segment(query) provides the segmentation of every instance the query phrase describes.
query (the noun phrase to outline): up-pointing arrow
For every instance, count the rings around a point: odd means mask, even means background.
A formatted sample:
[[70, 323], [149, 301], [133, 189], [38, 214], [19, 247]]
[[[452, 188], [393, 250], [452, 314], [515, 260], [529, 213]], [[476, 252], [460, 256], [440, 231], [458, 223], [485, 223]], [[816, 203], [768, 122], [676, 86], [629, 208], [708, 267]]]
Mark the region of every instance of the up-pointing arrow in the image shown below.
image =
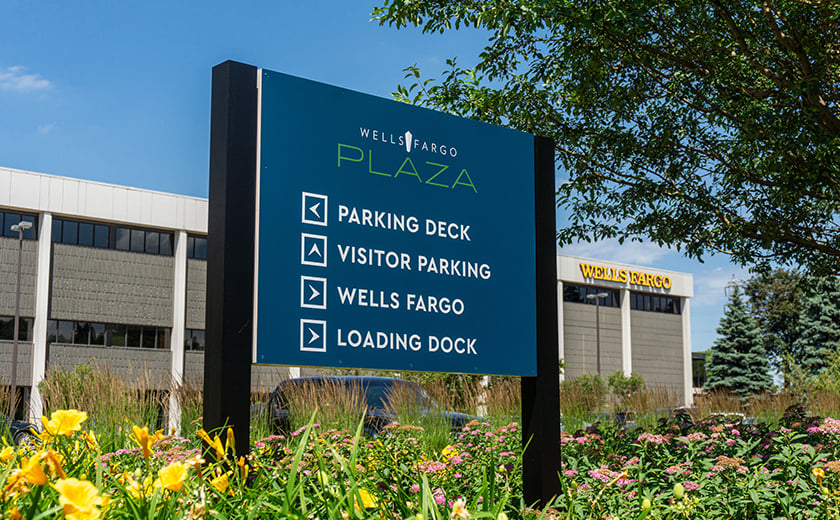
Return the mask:
[[318, 256], [322, 256], [320, 250], [319, 250], [317, 242], [315, 243], [313, 243], [313, 245], [308, 254], [311, 255], [314, 253], [318, 255]]
[[309, 298], [309, 301], [311, 301], [318, 297], [321, 293], [312, 285], [309, 285], [310, 291], [311, 289], [311, 294]]
[[320, 338], [320, 335], [311, 328], [308, 328], [309, 331], [311, 335], [311, 337], [308, 343], [309, 344], [311, 344], [316, 341]]
[[320, 219], [322, 218], [319, 212], [319, 207], [321, 202], [320, 201], [315, 204], [309, 207], [309, 210], [314, 214]]

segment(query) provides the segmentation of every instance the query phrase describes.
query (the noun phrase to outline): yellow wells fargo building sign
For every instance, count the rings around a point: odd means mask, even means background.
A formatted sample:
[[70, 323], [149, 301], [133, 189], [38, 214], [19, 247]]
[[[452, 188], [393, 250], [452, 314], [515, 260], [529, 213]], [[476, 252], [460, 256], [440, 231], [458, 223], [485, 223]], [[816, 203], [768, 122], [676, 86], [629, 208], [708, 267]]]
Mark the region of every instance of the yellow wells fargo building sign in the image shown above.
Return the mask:
[[629, 283], [631, 285], [667, 289], [671, 289], [671, 281], [670, 277], [657, 274], [610, 267], [601, 266], [581, 263], [579, 265], [584, 279], [593, 279], [623, 283]]

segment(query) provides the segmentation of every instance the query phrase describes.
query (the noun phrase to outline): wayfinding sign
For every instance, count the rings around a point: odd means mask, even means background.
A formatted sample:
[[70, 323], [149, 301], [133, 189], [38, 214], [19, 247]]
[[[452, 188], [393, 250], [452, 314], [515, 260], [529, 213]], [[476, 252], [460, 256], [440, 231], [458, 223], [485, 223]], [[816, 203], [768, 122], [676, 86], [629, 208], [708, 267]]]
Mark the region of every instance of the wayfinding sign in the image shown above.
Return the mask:
[[534, 136], [527, 134], [265, 70], [259, 72], [258, 202], [255, 363], [536, 376], [537, 317], [536, 310]]

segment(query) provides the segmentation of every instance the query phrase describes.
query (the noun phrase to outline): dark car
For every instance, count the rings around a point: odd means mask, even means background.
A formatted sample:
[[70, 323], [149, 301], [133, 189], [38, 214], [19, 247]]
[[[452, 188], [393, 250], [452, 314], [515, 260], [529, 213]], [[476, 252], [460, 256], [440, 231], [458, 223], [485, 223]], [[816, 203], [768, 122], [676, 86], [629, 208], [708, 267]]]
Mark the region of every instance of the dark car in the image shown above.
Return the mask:
[[366, 409], [363, 428], [365, 434], [377, 436], [387, 425], [397, 421], [398, 413], [405, 413], [417, 417], [432, 417], [446, 420], [452, 430], [459, 430], [466, 424], [477, 417], [456, 412], [442, 411], [420, 385], [413, 382], [386, 377], [350, 376], [318, 376], [284, 380], [275, 389], [268, 399], [269, 418], [275, 430], [286, 433], [291, 432], [290, 409], [295, 396], [308, 395], [310, 401], [321, 407], [346, 406], [348, 401], [354, 401], [353, 407], [359, 410]]
[[10, 420], [8, 416], [0, 414], [0, 434], [4, 435], [8, 433], [16, 445], [22, 444], [31, 441], [34, 437], [38, 435], [38, 429], [36, 425], [30, 422], [18, 420]]

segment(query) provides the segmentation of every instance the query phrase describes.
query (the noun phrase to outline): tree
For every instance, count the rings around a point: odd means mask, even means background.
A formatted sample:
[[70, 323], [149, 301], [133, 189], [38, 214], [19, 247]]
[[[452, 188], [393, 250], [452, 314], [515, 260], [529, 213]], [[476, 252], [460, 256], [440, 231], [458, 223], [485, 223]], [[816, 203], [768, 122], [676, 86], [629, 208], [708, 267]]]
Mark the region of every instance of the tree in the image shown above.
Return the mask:
[[769, 373], [769, 366], [760, 336], [760, 330], [754, 319], [748, 314], [746, 306], [742, 298], [740, 290], [737, 286], [730, 296], [726, 311], [717, 330], [719, 337], [711, 348], [711, 355], [707, 362], [707, 379], [704, 387], [705, 391], [725, 390], [737, 395], [744, 399], [772, 387], [772, 379]]
[[837, 277], [829, 276], [810, 280], [800, 309], [798, 337], [794, 344], [794, 355], [808, 375], [817, 376], [825, 369], [831, 357], [840, 351], [840, 284]]
[[795, 359], [793, 345], [798, 336], [799, 317], [802, 294], [803, 275], [797, 271], [785, 269], [775, 269], [756, 274], [745, 282], [743, 286], [750, 312], [760, 328], [763, 345], [772, 367], [782, 373], [786, 387], [792, 376], [792, 363], [801, 363], [801, 359]]
[[685, 0], [514, 0], [493, 3], [474, 0], [386, 0], [372, 13], [381, 25], [418, 26], [427, 34], [465, 27], [487, 31], [490, 40], [472, 67], [463, 68], [452, 58], [442, 79], [425, 79], [416, 67], [407, 68], [410, 85], [398, 87], [398, 99], [554, 138], [558, 163], [569, 176], [558, 188], [558, 202], [567, 209], [568, 224], [557, 232], [561, 244], [604, 239], [647, 240], [681, 249], [688, 257], [701, 258], [707, 253], [724, 252], [743, 265], [798, 264], [819, 272], [840, 269], [840, 32], [840, 2], [825, 0], [712, 0], [708, 3]]

